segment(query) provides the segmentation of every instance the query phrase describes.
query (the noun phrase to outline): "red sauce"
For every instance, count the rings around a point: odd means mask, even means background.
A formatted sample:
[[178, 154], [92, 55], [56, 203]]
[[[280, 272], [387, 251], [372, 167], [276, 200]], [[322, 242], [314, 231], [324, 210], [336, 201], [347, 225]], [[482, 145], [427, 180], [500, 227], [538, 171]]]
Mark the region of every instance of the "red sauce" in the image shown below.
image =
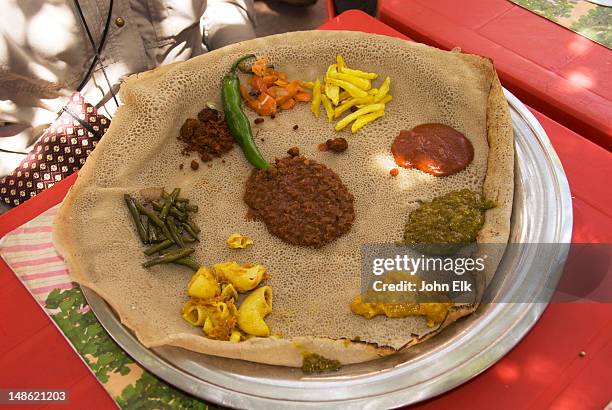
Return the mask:
[[415, 168], [427, 173], [440, 177], [455, 174], [466, 168], [473, 160], [474, 152], [472, 144], [463, 134], [448, 126], [441, 124], [423, 124], [407, 131], [403, 129], [393, 142], [391, 150], [397, 165], [406, 168]]

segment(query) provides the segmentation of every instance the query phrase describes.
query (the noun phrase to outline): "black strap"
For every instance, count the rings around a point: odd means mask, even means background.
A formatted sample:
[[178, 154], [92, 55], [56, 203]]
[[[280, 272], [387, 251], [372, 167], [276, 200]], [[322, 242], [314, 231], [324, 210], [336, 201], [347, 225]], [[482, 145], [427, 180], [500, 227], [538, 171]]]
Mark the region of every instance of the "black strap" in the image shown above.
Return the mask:
[[110, 0], [108, 13], [102, 35], [101, 43], [97, 46], [96, 45], [80, 5], [78, 0], [74, 0], [79, 16], [84, 27], [89, 41], [94, 51], [94, 58], [85, 76], [77, 88], [77, 91], [80, 91], [88, 81], [96, 64], [99, 62], [103, 74], [116, 105], [119, 106], [119, 104], [110, 81], [101, 60], [100, 54], [107, 38], [109, 28], [112, 15], [114, 0]]
[[9, 150], [1, 148], [0, 147], [0, 152], [2, 152], [12, 154], [24, 155], [28, 155], [28, 152], [24, 152], [18, 151]]
[[63, 106], [65, 107], [62, 107], [62, 111], [66, 112], [68, 114], [81, 124], [81, 125], [93, 134], [99, 139], [101, 137], [98, 132], [94, 129], [92, 125], [82, 119], [67, 106]]

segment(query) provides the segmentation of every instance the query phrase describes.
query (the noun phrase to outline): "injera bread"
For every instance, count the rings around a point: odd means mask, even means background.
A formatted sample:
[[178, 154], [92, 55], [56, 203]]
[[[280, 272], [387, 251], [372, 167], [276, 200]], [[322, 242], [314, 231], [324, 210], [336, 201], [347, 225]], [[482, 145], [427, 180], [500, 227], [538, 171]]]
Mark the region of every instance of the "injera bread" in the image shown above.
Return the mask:
[[[350, 302], [360, 291], [360, 247], [367, 243], [391, 243], [401, 240], [404, 224], [410, 212], [418, 207], [418, 202], [464, 187], [482, 192], [498, 206], [488, 212], [478, 242], [507, 242], [513, 191], [513, 135], [507, 105], [491, 61], [479, 56], [443, 51], [420, 44], [382, 36], [340, 31], [294, 32], [252, 40], [220, 49], [194, 59], [131, 76], [123, 84], [120, 91], [122, 104], [105, 136], [86, 162], [56, 217], [54, 242], [67, 261], [72, 279], [102, 296], [145, 346], [173, 345], [208, 354], [286, 366], [301, 366], [301, 351], [311, 351], [348, 363], [367, 361], [421, 341], [475, 309], [477, 304], [455, 308], [441, 327], [430, 330], [422, 317], [365, 319], [350, 312]], [[183, 123], [210, 102], [220, 107], [220, 80], [234, 60], [247, 52], [269, 57], [276, 69], [287, 72], [290, 79], [311, 80], [321, 76], [340, 52], [350, 67], [380, 73], [376, 86], [390, 75], [393, 100], [387, 106], [386, 115], [353, 135], [348, 128], [338, 135], [323, 114], [316, 120], [304, 103], [254, 127], [262, 154], [270, 160], [286, 155], [287, 148], [299, 146], [301, 153], [334, 169], [355, 197], [356, 220], [349, 233], [320, 249], [291, 246], [270, 235], [262, 223], [246, 219], [247, 208], [241, 197], [251, 168], [239, 148], [199, 170], [191, 170], [176, 138]], [[237, 344], [207, 339], [200, 329], [190, 326], [179, 315], [191, 273], [188, 268], [165, 265], [142, 269], [145, 255], [122, 198], [125, 192], [138, 196], [139, 190], [150, 187], [181, 188], [181, 194], [200, 206], [196, 221], [203, 231], [194, 258], [206, 266], [229, 260], [264, 264], [270, 269], [267, 284], [273, 288], [273, 312], [266, 320], [278, 338], [256, 338]], [[440, 179], [419, 171], [402, 169], [396, 178], [388, 176], [394, 165], [389, 146], [400, 130], [431, 122], [444, 123], [462, 132], [474, 144], [475, 158], [465, 171]], [[349, 150], [341, 155], [317, 151], [318, 143], [341, 135], [349, 140]], [[235, 231], [253, 238], [255, 245], [240, 251], [228, 249], [225, 240]], [[485, 286], [495, 269], [495, 262], [481, 282]], [[347, 342], [355, 338], [367, 343]], [[255, 112], [245, 110], [252, 120]]]

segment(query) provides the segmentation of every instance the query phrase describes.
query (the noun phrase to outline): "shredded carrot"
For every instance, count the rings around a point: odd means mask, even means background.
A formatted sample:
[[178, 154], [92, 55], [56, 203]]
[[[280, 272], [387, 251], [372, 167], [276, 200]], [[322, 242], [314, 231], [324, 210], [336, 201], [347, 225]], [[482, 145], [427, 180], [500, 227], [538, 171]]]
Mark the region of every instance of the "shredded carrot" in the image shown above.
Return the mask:
[[286, 73], [274, 70], [268, 63], [268, 59], [265, 57], [259, 59], [250, 67], [253, 74], [247, 83], [248, 85], [241, 85], [240, 88], [241, 95], [246, 104], [260, 115], [267, 116], [274, 114], [278, 108], [285, 110], [293, 108], [297, 102], [309, 102], [312, 98], [311, 94], [302, 87], [301, 82], [297, 80], [289, 81]]
[[305, 92], [299, 92], [293, 97], [296, 101], [301, 102], [308, 102], [311, 100], [311, 96], [309, 93]]
[[289, 99], [282, 103], [280, 106], [282, 109], [286, 110], [290, 109], [294, 107], [296, 103], [296, 100], [292, 98], [289, 98]]
[[272, 114], [272, 113], [276, 112], [277, 106], [276, 100], [268, 94], [263, 92], [261, 92], [257, 99], [253, 99], [247, 100], [247, 105], [261, 115], [267, 116]]
[[267, 86], [271, 86], [273, 84], [277, 81], [278, 81], [278, 76], [276, 75], [267, 75], [262, 78], [263, 79], [263, 83]]
[[268, 59], [265, 57], [259, 59], [252, 65], [251, 69], [254, 74], [258, 76], [264, 76], [266, 68], [268, 67]]

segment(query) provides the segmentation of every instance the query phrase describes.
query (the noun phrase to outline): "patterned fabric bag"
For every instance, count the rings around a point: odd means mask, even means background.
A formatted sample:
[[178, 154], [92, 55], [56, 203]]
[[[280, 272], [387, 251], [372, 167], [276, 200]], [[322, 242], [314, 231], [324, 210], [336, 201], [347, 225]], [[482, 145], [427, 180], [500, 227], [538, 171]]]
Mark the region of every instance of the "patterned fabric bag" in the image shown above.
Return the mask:
[[93, 106], [84, 101], [83, 97], [77, 92], [72, 95], [69, 102], [63, 109], [61, 114], [43, 134], [30, 152], [21, 162], [16, 169], [0, 180], [0, 200], [10, 206], [16, 206], [22, 203], [70, 175], [84, 164], [86, 159], [110, 125], [110, 120], [103, 115], [99, 114]]

